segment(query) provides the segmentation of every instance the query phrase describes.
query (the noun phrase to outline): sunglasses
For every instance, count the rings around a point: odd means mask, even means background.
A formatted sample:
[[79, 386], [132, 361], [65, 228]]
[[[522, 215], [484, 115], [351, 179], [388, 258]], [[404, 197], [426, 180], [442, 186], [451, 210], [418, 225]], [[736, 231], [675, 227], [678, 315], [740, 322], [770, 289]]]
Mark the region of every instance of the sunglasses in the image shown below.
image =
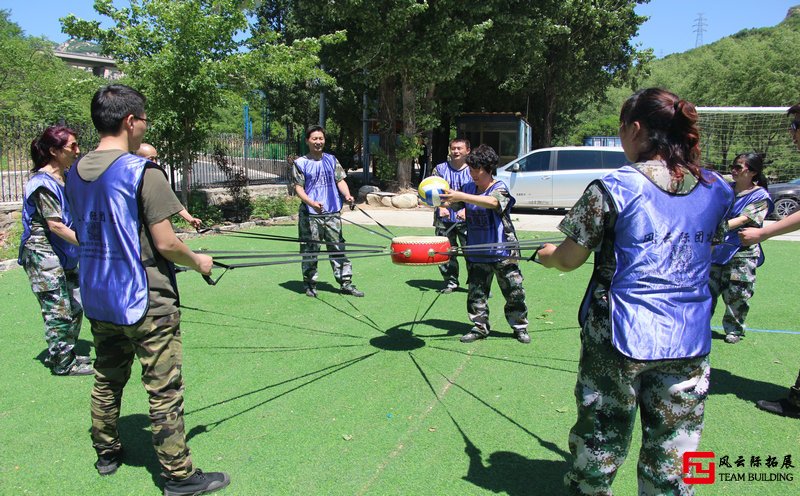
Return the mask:
[[78, 148], [79, 150], [79, 145], [77, 142], [73, 142], [64, 146], [65, 149], [68, 149], [72, 151], [73, 152], [77, 152]]
[[741, 164], [735, 164], [730, 168], [733, 170], [741, 170], [745, 169], [745, 166]]

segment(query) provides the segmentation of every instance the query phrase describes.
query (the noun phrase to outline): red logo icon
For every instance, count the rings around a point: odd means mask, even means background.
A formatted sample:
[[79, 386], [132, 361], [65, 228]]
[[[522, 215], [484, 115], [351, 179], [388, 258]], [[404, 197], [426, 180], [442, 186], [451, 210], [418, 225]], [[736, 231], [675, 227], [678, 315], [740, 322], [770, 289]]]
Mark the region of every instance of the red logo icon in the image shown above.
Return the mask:
[[[715, 459], [715, 453], [711, 451], [685, 452], [683, 455], [683, 481], [688, 484], [713, 484], [715, 481], [715, 469], [716, 465], [713, 460]], [[703, 466], [707, 463], [707, 468]]]

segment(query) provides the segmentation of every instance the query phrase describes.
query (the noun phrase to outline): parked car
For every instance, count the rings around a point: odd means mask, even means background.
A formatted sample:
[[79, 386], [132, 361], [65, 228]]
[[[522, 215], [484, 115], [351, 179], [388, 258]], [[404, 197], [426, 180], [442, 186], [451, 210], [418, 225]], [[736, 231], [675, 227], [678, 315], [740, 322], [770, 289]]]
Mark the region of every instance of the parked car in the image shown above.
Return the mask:
[[800, 177], [791, 181], [784, 183], [769, 184], [768, 188], [771, 198], [775, 205], [775, 209], [773, 214], [777, 219], [781, 219], [797, 211], [800, 206]]
[[509, 187], [518, 207], [549, 208], [571, 208], [580, 197], [590, 182], [628, 163], [621, 147], [598, 147], [582, 146], [580, 147], [558, 147], [537, 149], [498, 169], [497, 178], [504, 181]]

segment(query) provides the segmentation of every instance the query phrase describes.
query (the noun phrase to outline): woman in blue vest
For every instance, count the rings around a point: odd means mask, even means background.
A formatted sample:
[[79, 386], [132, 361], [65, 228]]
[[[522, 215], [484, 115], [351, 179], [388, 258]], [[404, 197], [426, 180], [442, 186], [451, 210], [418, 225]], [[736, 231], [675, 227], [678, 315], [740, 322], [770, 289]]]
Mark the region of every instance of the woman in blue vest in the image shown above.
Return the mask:
[[712, 266], [710, 278], [710, 290], [713, 298], [712, 315], [720, 294], [725, 304], [725, 313], [723, 317], [723, 328], [725, 332], [725, 342], [731, 344], [738, 343], [744, 336], [746, 317], [749, 311], [749, 299], [753, 296], [756, 277], [756, 270], [765, 260], [760, 244], [743, 247], [738, 236], [738, 231], [745, 227], [761, 227], [765, 219], [773, 210], [773, 203], [766, 188], [768, 183], [763, 173], [763, 156], [753, 152], [739, 154], [733, 161], [732, 172], [735, 203], [727, 221], [728, 229], [723, 242], [714, 248], [712, 255]]
[[[464, 209], [467, 232], [466, 246], [462, 247], [467, 262], [468, 282], [467, 311], [474, 327], [459, 339], [466, 344], [488, 337], [490, 331], [488, 297], [495, 275], [506, 302], [504, 309], [506, 320], [511, 327], [515, 338], [523, 344], [531, 343], [528, 331], [527, 308], [522, 274], [515, 260], [520, 251], [511, 247], [517, 243], [516, 233], [509, 214], [516, 200], [510, 195], [508, 186], [495, 178], [499, 157], [492, 147], [482, 144], [465, 158], [472, 181], [463, 185], [460, 191], [450, 190], [441, 196], [453, 211]], [[487, 247], [487, 245], [500, 245], [495, 247]]]
[[32, 289], [39, 302], [45, 326], [45, 338], [48, 348], [45, 363], [55, 375], [86, 375], [94, 373], [88, 356], [76, 356], [74, 349], [80, 331], [83, 313], [80, 298], [77, 272], [78, 254], [77, 239], [73, 230], [70, 209], [65, 196], [65, 172], [80, 153], [75, 132], [64, 126], [50, 126], [31, 143], [31, 155], [34, 165], [30, 179], [26, 185], [22, 212], [23, 230], [20, 245], [18, 263], [23, 266], [30, 280]]
[[709, 388], [711, 336], [710, 325], [712, 299], [708, 288], [712, 239], [722, 235], [725, 219], [733, 199], [733, 190], [720, 176], [699, 167], [700, 151], [696, 108], [668, 91], [652, 88], [635, 93], [621, 106], [620, 135], [627, 158], [633, 163], [592, 182], [558, 228], [568, 237], [558, 247], [548, 244], [538, 252], [542, 265], [568, 271], [581, 266], [594, 251], [594, 270], [578, 315], [581, 326], [581, 352], [576, 389], [578, 418], [570, 432], [569, 445], [574, 458], [564, 482], [572, 494], [611, 494], [611, 483], [627, 455], [637, 411], [641, 407], [642, 443], [638, 463], [638, 493], [642, 495], [661, 494], [693, 494], [693, 488], [683, 479], [682, 455], [697, 449], [703, 426], [704, 404]]

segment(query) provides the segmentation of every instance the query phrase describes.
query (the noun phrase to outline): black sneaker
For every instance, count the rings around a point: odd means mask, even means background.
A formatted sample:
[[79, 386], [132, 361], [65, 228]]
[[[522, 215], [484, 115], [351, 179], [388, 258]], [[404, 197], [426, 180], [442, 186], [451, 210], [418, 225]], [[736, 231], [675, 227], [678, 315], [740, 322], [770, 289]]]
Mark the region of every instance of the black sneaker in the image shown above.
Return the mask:
[[761, 400], [757, 401], [757, 407], [762, 410], [775, 414], [787, 417], [796, 418], [800, 418], [800, 408], [794, 405], [784, 398], [776, 401]]
[[454, 292], [454, 291], [458, 289], [458, 286], [452, 286], [450, 285], [437, 291], [441, 294], [450, 294]]
[[359, 290], [353, 285], [348, 283], [341, 287], [341, 293], [347, 295], [358, 297], [363, 297], [365, 293]]
[[729, 344], [735, 344], [741, 341], [741, 340], [743, 336], [735, 334], [727, 334], [724, 339], [725, 342]]
[[167, 479], [164, 488], [163, 496], [192, 496], [206, 494], [219, 490], [229, 485], [230, 481], [228, 474], [224, 472], [215, 472], [205, 473], [198, 468], [190, 477], [180, 480]]
[[480, 339], [483, 339], [487, 336], [475, 331], [471, 331], [461, 337], [460, 340], [463, 343], [470, 343]]
[[524, 344], [528, 344], [531, 342], [531, 338], [526, 330], [523, 330], [519, 331], [515, 331], [514, 335], [516, 339], [520, 342]]
[[117, 471], [122, 462], [122, 455], [123, 451], [120, 449], [119, 451], [107, 453], [102, 455], [99, 455], [95, 466], [100, 476], [106, 476], [111, 475]]

